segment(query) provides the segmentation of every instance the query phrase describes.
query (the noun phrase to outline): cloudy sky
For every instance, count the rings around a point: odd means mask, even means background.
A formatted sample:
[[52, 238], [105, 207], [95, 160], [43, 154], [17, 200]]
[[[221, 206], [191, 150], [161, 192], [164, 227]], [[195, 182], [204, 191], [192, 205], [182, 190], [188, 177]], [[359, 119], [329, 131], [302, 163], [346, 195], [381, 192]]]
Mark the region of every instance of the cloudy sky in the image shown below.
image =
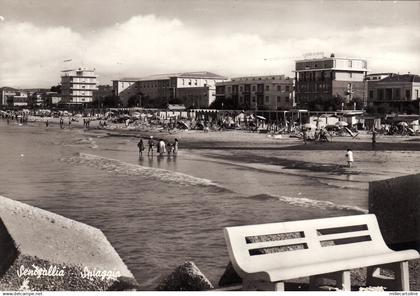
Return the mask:
[[125, 77], [138, 77], [153, 74], [187, 71], [209, 71], [230, 77], [235, 76], [267, 74], [281, 74], [292, 75], [295, 60], [303, 58], [303, 54], [317, 52], [334, 53], [338, 56], [367, 58], [370, 71], [379, 72], [420, 73], [420, 1], [312, 1], [242, 0], [76, 0], [69, 1], [47, 0], [0, 0], [0, 86], [25, 87], [49, 87], [60, 82], [60, 70], [83, 66], [96, 69], [101, 84], [109, 84], [110, 80]]

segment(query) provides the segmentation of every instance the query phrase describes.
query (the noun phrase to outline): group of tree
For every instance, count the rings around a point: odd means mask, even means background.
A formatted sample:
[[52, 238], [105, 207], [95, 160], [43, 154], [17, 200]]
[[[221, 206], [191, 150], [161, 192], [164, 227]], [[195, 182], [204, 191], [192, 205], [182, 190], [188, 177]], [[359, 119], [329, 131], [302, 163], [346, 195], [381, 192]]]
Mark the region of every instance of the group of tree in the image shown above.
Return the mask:
[[418, 107], [417, 102], [415, 103], [410, 103], [394, 105], [389, 103], [373, 104], [369, 104], [366, 109], [366, 113], [377, 116], [394, 113], [416, 114], [420, 113], [419, 112], [419, 105]]

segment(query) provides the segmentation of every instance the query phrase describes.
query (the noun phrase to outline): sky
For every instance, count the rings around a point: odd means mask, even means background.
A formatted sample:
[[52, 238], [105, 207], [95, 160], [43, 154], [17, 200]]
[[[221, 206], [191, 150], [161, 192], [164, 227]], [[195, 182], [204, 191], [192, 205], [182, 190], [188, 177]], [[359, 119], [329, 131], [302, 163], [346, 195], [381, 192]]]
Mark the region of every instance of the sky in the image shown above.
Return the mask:
[[0, 0], [0, 85], [21, 88], [43, 88], [58, 84], [62, 70], [84, 67], [96, 69], [100, 84], [110, 84], [111, 80], [126, 77], [140, 77], [155, 74], [195, 71], [207, 71], [230, 77], [253, 75], [283, 74], [293, 76], [295, 60], [303, 59], [305, 54], [322, 52], [342, 57], [366, 58], [370, 72], [420, 73], [420, 1], [316, 1], [242, 0], [77, 0], [68, 1], [48, 0]]

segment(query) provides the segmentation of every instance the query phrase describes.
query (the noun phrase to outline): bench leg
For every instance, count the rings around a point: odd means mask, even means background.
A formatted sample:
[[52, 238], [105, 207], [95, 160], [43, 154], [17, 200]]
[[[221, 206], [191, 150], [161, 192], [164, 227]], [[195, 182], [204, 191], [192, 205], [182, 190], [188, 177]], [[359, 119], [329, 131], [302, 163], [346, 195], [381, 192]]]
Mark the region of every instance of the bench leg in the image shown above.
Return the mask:
[[344, 291], [351, 291], [351, 280], [350, 271], [342, 271], [344, 272], [340, 272], [337, 277], [337, 288], [339, 288], [343, 290]]
[[247, 291], [284, 291], [285, 287], [284, 282], [275, 282], [271, 283], [271, 282], [256, 281], [248, 280], [244, 279], [243, 282], [242, 286], [242, 290]]
[[[409, 291], [409, 276], [408, 261], [404, 261], [402, 262], [382, 265], [369, 267], [367, 269], [367, 273], [366, 286], [383, 286], [388, 288], [388, 290], [405, 291]], [[379, 274], [381, 269], [387, 269], [393, 271], [394, 275], [393, 277]]]
[[319, 287], [323, 285], [323, 279], [330, 279], [335, 281], [336, 283], [336, 287], [341, 290], [346, 291], [351, 291], [351, 282], [350, 271], [341, 271], [339, 272], [331, 273], [312, 276], [310, 278], [310, 290], [319, 290]]

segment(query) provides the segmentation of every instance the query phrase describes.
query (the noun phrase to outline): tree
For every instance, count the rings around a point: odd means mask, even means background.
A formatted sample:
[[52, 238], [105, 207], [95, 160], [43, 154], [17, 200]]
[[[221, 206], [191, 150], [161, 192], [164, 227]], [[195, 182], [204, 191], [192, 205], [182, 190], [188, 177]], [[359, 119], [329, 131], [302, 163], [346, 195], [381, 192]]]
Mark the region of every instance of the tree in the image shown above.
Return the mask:
[[140, 106], [141, 102], [141, 96], [139, 95], [134, 95], [129, 98], [127, 103], [128, 107], [133, 107]]
[[59, 84], [55, 86], [52, 86], [50, 89], [51, 92], [55, 92], [59, 94], [61, 94], [61, 87], [63, 87]]
[[218, 97], [210, 104], [209, 108], [212, 109], [219, 109], [232, 110], [237, 109], [237, 107], [233, 100], [219, 97]]
[[408, 114], [417, 114], [418, 112], [418, 108], [417, 108], [412, 104], [408, 104], [405, 108], [405, 112]]
[[112, 95], [104, 97], [101, 101], [104, 108], [111, 108], [118, 107], [123, 104], [122, 103], [121, 99], [118, 96]]
[[391, 113], [392, 109], [389, 105], [390, 104], [383, 103], [379, 105], [377, 111], [378, 109], [378, 113], [382, 115], [386, 114]]
[[169, 104], [183, 104], [183, 101], [181, 99], [177, 98], [169, 100]]

